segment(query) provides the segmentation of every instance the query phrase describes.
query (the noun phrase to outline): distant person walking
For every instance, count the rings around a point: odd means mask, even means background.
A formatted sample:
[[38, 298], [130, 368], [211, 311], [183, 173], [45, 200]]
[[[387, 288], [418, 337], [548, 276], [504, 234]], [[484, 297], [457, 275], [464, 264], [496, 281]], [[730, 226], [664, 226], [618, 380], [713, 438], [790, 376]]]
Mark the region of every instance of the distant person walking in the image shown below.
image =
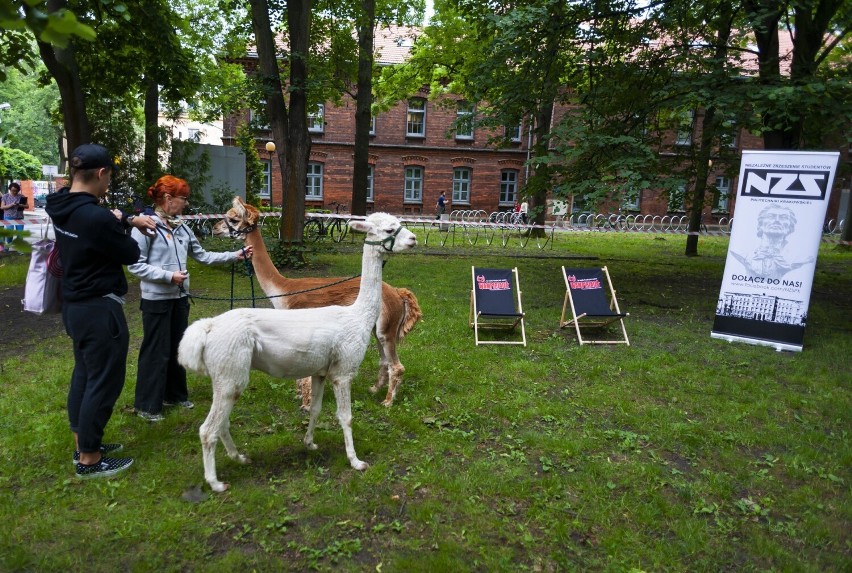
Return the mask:
[[528, 204], [526, 196], [520, 205], [519, 213], [520, 213], [523, 224], [528, 224]]
[[441, 215], [445, 214], [446, 210], [446, 199], [445, 194], [446, 193], [442, 192], [439, 197], [436, 204], [436, 210], [437, 214], [436, 219], [440, 219]]

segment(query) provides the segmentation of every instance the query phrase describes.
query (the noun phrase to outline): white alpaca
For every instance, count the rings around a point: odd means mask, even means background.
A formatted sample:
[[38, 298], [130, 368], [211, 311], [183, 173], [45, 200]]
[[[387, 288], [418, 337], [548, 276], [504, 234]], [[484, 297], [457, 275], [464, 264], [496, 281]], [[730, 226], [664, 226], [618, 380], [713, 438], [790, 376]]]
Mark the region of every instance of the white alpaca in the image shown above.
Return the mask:
[[[236, 236], [244, 238], [246, 246], [253, 247], [252, 265], [259, 284], [276, 309], [309, 308], [333, 305], [347, 306], [352, 304], [358, 296], [360, 279], [338, 282], [341, 278], [321, 277], [287, 278], [279, 273], [267, 250], [259, 227], [260, 213], [257, 208], [245, 203], [240, 197], [235, 197], [224, 218], [213, 227], [213, 236]], [[375, 394], [387, 383], [387, 394], [382, 404], [391, 407], [401, 382], [405, 369], [397, 354], [397, 346], [423, 316], [415, 295], [407, 288], [397, 288], [383, 282], [381, 309], [374, 333], [377, 340], [380, 359], [377, 382], [369, 390]], [[311, 384], [310, 377], [297, 381], [303, 410], [310, 410]]]
[[353, 469], [365, 470], [369, 465], [357, 458], [352, 439], [350, 385], [362, 362], [380, 311], [382, 287], [382, 258], [385, 253], [404, 251], [416, 245], [416, 236], [401, 226], [398, 218], [379, 212], [363, 221], [349, 221], [351, 229], [367, 233], [363, 251], [361, 284], [357, 298], [351, 306], [333, 306], [304, 309], [236, 309], [213, 318], [198, 320], [187, 329], [179, 347], [178, 360], [185, 368], [211, 376], [213, 395], [211, 409], [199, 432], [202, 445], [205, 478], [215, 492], [225, 491], [229, 485], [218, 481], [215, 466], [215, 448], [220, 438], [229, 457], [243, 463], [248, 463], [248, 458], [238, 452], [229, 432], [229, 417], [235, 403], [248, 384], [252, 368], [280, 378], [312, 377], [312, 397], [310, 419], [304, 442], [309, 449], [317, 449], [312, 436], [322, 404], [325, 379], [331, 380], [337, 404], [337, 417], [342, 428], [347, 456]]

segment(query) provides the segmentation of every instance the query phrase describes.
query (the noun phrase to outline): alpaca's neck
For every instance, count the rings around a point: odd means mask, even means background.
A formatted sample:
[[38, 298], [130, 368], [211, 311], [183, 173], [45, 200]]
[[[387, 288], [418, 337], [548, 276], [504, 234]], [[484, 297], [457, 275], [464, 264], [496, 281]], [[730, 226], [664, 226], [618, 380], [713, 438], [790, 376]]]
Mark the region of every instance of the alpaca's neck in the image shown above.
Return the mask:
[[382, 290], [382, 251], [380, 247], [365, 244], [363, 249], [360, 287], [358, 295], [352, 306], [359, 307], [364, 314], [374, 322], [378, 317], [380, 310]]
[[266, 248], [262, 237], [260, 227], [245, 235], [245, 245], [253, 247], [252, 263], [257, 280], [263, 290], [268, 294], [277, 287], [284, 288], [283, 282], [288, 280], [282, 277], [274, 265]]

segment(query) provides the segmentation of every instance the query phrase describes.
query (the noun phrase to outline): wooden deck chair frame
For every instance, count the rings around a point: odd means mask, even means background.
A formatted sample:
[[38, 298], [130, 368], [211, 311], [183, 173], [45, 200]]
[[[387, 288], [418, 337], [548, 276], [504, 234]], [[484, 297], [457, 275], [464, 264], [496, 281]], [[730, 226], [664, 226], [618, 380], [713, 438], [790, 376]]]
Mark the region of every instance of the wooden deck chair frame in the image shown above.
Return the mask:
[[[488, 313], [486, 309], [479, 309], [476, 295], [477, 277], [477, 268], [472, 266], [472, 286], [470, 296], [470, 310], [469, 319], [470, 327], [474, 328], [476, 345], [492, 344], [505, 345], [521, 345], [526, 346], [525, 326], [524, 322], [525, 316], [522, 306], [522, 300], [517, 267], [511, 269], [514, 285], [513, 299], [515, 313]], [[480, 340], [480, 329], [513, 330], [520, 325], [521, 340]], [[505, 271], [509, 269], [490, 269], [480, 268], [480, 271]]]
[[[565, 284], [566, 290], [560, 322], [560, 328], [574, 327], [580, 344], [630, 344], [623, 319], [630, 314], [621, 312], [608, 270], [606, 266], [598, 268], [586, 269], [571, 269], [575, 271], [587, 270], [596, 272], [600, 270], [602, 278], [605, 278], [610, 295], [610, 299], [608, 303], [609, 314], [598, 313], [594, 314], [584, 313], [578, 314], [566, 268], [562, 265], [562, 274]], [[623, 339], [609, 340], [595, 340], [583, 339], [582, 329], [590, 329], [601, 330], [615, 322], [619, 322]], [[570, 305], [571, 318], [566, 321], [566, 315]]]

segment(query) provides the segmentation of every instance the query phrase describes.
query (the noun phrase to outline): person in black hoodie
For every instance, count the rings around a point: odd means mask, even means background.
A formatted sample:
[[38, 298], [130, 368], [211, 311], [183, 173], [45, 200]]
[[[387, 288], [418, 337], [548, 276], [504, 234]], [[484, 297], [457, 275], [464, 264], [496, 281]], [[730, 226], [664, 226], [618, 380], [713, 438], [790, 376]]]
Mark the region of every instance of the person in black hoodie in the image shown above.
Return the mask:
[[76, 447], [73, 457], [77, 477], [83, 478], [111, 476], [127, 468], [133, 463], [133, 458], [116, 458], [105, 455], [122, 449], [121, 444], [102, 444], [103, 434], [124, 384], [129, 333], [122, 306], [128, 287], [122, 266], [137, 263], [140, 253], [137, 244], [125, 231], [130, 226], [153, 233], [154, 221], [148, 217], [127, 217], [99, 206], [99, 202], [107, 193], [115, 165], [106, 148], [92, 143], [76, 147], [69, 157], [71, 185], [47, 196], [46, 213], [53, 219], [58, 250], [63, 269], [62, 290], [63, 301], [62, 318], [66, 331], [72, 340], [75, 364], [71, 378], [67, 404], [68, 416]]

